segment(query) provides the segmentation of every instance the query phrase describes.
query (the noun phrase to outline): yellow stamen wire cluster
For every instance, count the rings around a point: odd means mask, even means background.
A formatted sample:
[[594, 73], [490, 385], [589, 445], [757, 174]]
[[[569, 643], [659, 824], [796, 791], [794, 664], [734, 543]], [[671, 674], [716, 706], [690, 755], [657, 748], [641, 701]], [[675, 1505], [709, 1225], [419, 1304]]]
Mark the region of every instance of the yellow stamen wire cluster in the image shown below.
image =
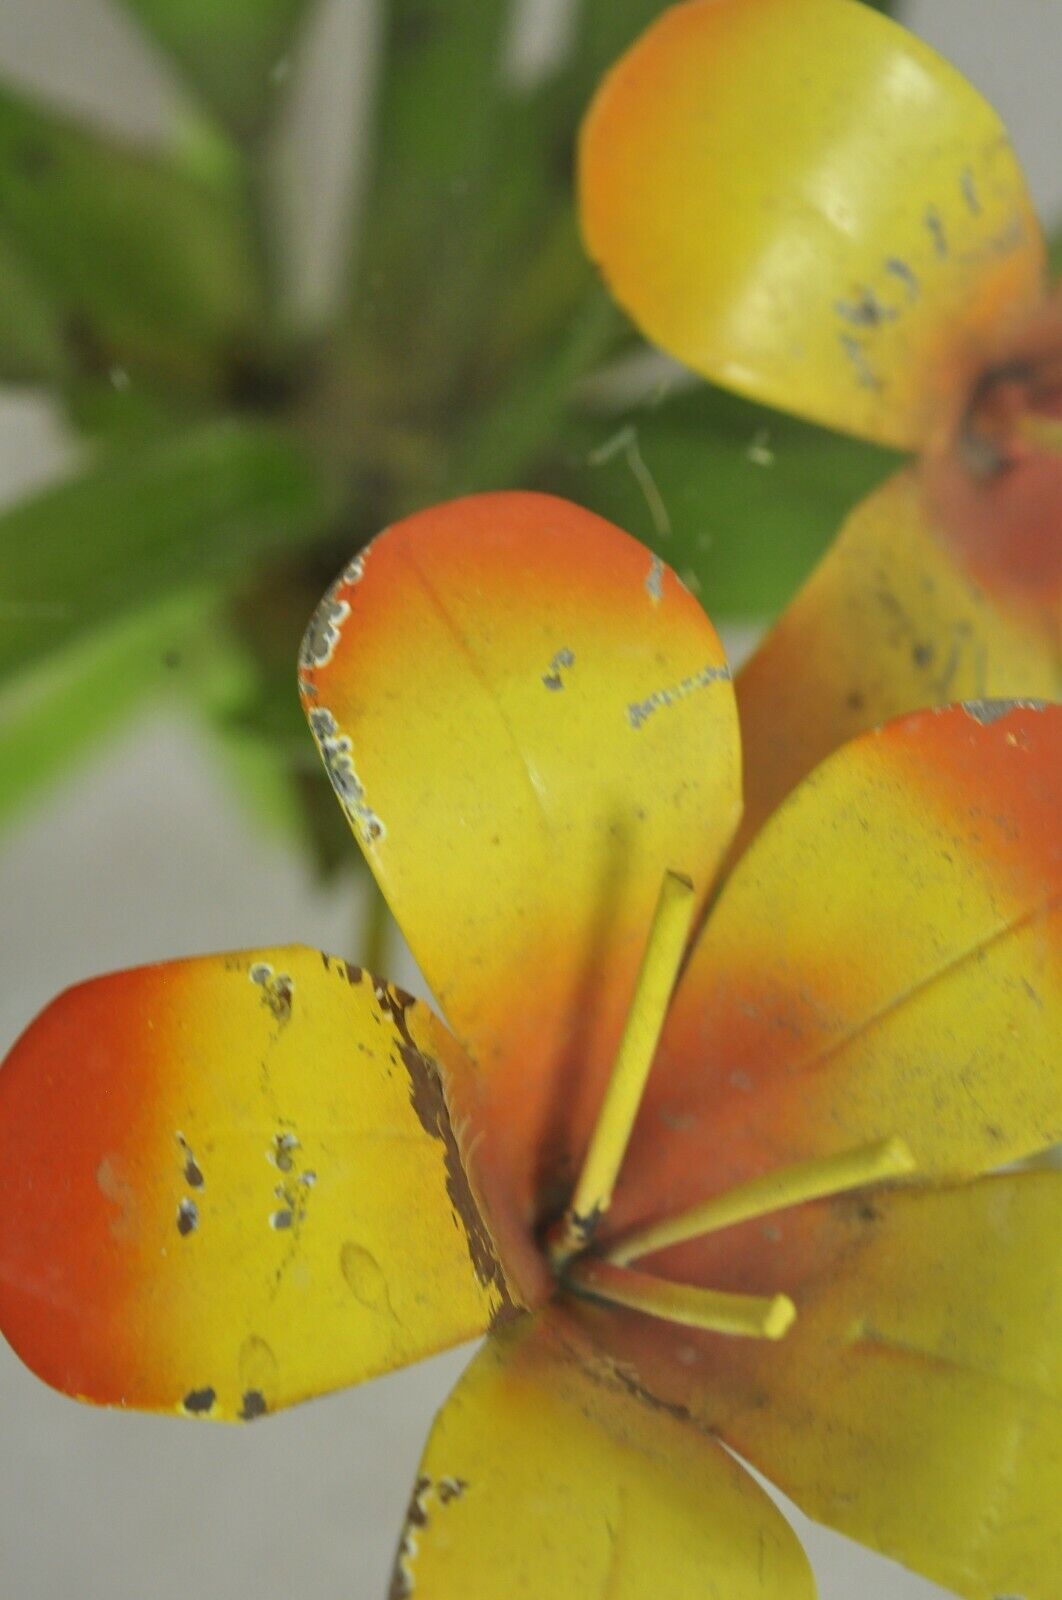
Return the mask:
[[694, 885], [680, 873], [668, 872], [663, 882], [620, 1045], [570, 1207], [548, 1237], [548, 1254], [562, 1284], [576, 1293], [687, 1326], [723, 1334], [780, 1339], [796, 1320], [796, 1308], [787, 1295], [759, 1296], [728, 1293], [675, 1282], [630, 1267], [630, 1263], [661, 1250], [816, 1199], [821, 1199], [910, 1174], [916, 1164], [904, 1140], [894, 1137], [831, 1156], [809, 1160], [747, 1182], [688, 1211], [632, 1231], [599, 1256], [588, 1252], [598, 1225], [609, 1208], [654, 1057], [691, 928], [695, 907]]

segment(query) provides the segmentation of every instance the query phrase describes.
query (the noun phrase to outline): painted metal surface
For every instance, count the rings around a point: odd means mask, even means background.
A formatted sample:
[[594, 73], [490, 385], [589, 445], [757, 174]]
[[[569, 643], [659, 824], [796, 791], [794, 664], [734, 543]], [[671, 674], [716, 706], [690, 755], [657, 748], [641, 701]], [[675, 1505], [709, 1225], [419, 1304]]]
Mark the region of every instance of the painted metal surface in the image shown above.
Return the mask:
[[736, 684], [742, 720], [747, 807], [738, 847], [743, 847], [786, 793], [843, 740], [904, 712], [966, 698], [1062, 695], [1062, 456], [1059, 445], [1062, 308], [1046, 291], [1043, 241], [1007, 133], [995, 113], [955, 70], [905, 30], [855, 0], [692, 0], [667, 11], [606, 78], [583, 126], [580, 169], [581, 213], [587, 247], [616, 296], [650, 338], [711, 380], [831, 427], [921, 453], [919, 467], [900, 474], [860, 506]]

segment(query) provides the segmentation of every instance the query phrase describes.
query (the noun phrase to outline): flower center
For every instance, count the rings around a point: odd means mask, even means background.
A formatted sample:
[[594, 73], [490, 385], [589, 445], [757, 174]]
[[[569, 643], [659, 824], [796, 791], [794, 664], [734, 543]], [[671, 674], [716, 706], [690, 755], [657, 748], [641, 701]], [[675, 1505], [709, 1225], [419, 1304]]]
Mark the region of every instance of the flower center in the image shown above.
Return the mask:
[[1039, 359], [1017, 359], [985, 374], [973, 392], [959, 435], [958, 448], [967, 468], [975, 477], [988, 478], [1022, 464], [1036, 453], [1062, 454], [1062, 349], [1044, 352]]
[[911, 1174], [916, 1164], [905, 1141], [894, 1137], [835, 1155], [812, 1159], [748, 1181], [689, 1210], [631, 1231], [601, 1253], [592, 1252], [593, 1239], [611, 1202], [684, 954], [695, 907], [693, 885], [679, 873], [667, 872], [661, 890], [622, 1038], [572, 1200], [547, 1239], [547, 1252], [561, 1286], [579, 1295], [636, 1310], [674, 1323], [732, 1335], [781, 1339], [795, 1320], [797, 1310], [787, 1295], [757, 1296], [728, 1293], [675, 1282], [632, 1268], [630, 1263], [670, 1247], [813, 1200], [822, 1199]]

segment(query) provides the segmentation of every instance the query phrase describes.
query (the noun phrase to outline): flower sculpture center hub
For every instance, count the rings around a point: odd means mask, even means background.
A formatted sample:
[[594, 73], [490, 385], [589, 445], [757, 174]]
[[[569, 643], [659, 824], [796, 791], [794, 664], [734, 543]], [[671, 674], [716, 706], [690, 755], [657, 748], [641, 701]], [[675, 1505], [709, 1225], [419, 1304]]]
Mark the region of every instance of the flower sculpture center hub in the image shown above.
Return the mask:
[[683, 958], [695, 907], [693, 884], [679, 873], [666, 873], [638, 976], [627, 1022], [575, 1191], [564, 1215], [547, 1233], [546, 1251], [560, 1290], [714, 1333], [781, 1339], [796, 1320], [796, 1307], [785, 1292], [766, 1296], [730, 1293], [673, 1280], [635, 1269], [631, 1264], [688, 1241], [807, 1202], [882, 1183], [910, 1174], [916, 1165], [907, 1144], [896, 1136], [830, 1157], [815, 1159], [765, 1174], [679, 1214], [667, 1216], [625, 1234], [600, 1252], [593, 1243], [611, 1201]]

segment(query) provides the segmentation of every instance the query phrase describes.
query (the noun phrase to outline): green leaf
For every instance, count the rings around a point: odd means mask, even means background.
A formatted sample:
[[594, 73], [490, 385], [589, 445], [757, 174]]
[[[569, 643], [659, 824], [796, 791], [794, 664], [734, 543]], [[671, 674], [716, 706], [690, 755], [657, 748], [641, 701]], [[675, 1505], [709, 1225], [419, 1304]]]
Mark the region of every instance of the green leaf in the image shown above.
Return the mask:
[[271, 99], [289, 70], [288, 54], [313, 0], [121, 0], [142, 27], [155, 37], [205, 103], [235, 133], [243, 138], [257, 133], [269, 115]]
[[573, 386], [599, 363], [625, 334], [627, 324], [602, 287], [594, 285], [584, 294], [582, 302], [563, 328], [551, 339], [543, 342], [515, 370], [494, 401], [476, 414], [455, 442], [451, 469], [444, 493], [454, 496], [520, 484], [548, 446], [569, 403]]
[[14, 382], [52, 380], [60, 375], [64, 362], [58, 313], [0, 231], [0, 381]]
[[87, 634], [8, 684], [0, 693], [0, 827], [8, 822], [109, 736], [113, 736], [130, 715], [172, 675], [175, 661], [190, 633], [202, 628], [204, 611], [209, 609], [209, 594], [194, 590]]
[[[500, 71], [501, 48], [510, 7], [505, 0], [392, 0], [382, 58], [382, 80], [374, 142], [375, 159], [356, 270], [355, 315], [369, 338], [386, 352], [415, 350], [417, 360], [402, 373], [415, 393], [449, 377], [451, 337], [475, 322], [479, 274], [475, 258], [487, 240], [480, 223], [504, 100]], [[521, 181], [521, 163], [517, 159], [508, 166], [514, 196]]]
[[781, 609], [835, 535], [847, 513], [897, 462], [890, 452], [807, 425], [700, 384], [695, 389], [610, 419], [574, 419], [565, 434], [563, 458], [546, 477], [544, 486], [572, 497], [646, 541], [691, 584], [713, 617], [766, 617]]
[[82, 474], [8, 510], [0, 519], [0, 676], [13, 672], [105, 621], [156, 602], [161, 595], [254, 571], [257, 563], [282, 549], [300, 546], [320, 533], [333, 511], [333, 493], [297, 443], [266, 428], [223, 420], [89, 466]]
[[228, 367], [246, 346], [261, 310], [261, 292], [238, 170], [191, 174], [178, 160], [147, 155], [101, 133], [79, 127], [0, 87], [0, 235], [16, 254], [39, 296], [56, 306], [67, 356], [77, 371], [105, 373], [113, 367], [156, 370], [163, 378], [196, 389], [217, 388], [228, 381]]

